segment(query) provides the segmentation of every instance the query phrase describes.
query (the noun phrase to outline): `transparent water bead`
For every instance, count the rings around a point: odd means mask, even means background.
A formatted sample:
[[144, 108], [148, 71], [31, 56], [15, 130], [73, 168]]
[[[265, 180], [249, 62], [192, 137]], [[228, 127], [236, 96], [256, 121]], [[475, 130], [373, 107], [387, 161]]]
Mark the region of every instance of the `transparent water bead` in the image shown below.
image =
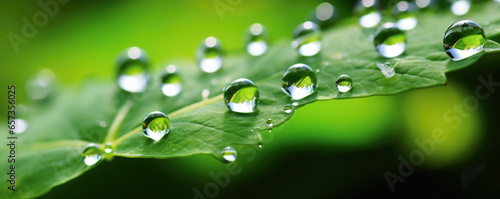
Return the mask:
[[299, 100], [304, 98], [312, 94], [316, 90], [317, 86], [317, 79], [316, 75], [312, 69], [307, 65], [300, 63], [291, 66], [284, 72], [282, 80], [282, 90], [287, 94], [294, 100]]
[[379, 4], [378, 0], [361, 0], [359, 1], [358, 1], [355, 7], [355, 12], [359, 17], [360, 15], [359, 22], [359, 23], [362, 27], [367, 28], [371, 28], [377, 26], [380, 22], [382, 18], [381, 12], [380, 12], [378, 8]]
[[197, 51], [197, 55], [196, 55], [199, 66], [201, 70], [207, 73], [212, 73], [218, 71], [221, 67], [223, 63], [222, 51], [221, 42], [217, 39], [214, 37], [208, 37], [199, 44]]
[[376, 63], [376, 65], [381, 71], [386, 78], [390, 78], [394, 76], [395, 74], [395, 65], [394, 65], [389, 62], [384, 62], [386, 63]]
[[166, 67], [166, 68], [162, 73], [160, 77], [161, 85], [161, 89], [163, 94], [170, 97], [177, 96], [182, 90], [182, 80], [181, 76], [177, 73], [176, 67], [174, 65], [170, 65]]
[[142, 92], [146, 89], [149, 78], [147, 71], [149, 64], [145, 51], [137, 47], [132, 47], [125, 50], [120, 53], [117, 59], [118, 67], [118, 80], [117, 80], [119, 87], [126, 91], [133, 93], [137, 93]]
[[285, 105], [283, 109], [284, 112], [288, 114], [292, 112], [293, 111], [293, 107], [290, 105]]
[[224, 97], [224, 101], [226, 105], [231, 111], [239, 113], [252, 113], [256, 111], [257, 103], [259, 96], [259, 91], [257, 87], [251, 80], [245, 78], [241, 78], [235, 80], [231, 82], [223, 89]]
[[464, 59], [483, 51], [486, 40], [485, 34], [483, 28], [477, 23], [473, 21], [469, 20], [461, 20], [452, 24], [446, 31], [444, 35], [443, 41], [443, 45], [446, 52], [452, 59], [454, 61], [456, 61]]
[[104, 152], [107, 154], [113, 153], [112, 152], [113, 150], [111, 144], [109, 143], [107, 143], [104, 148]]
[[245, 40], [246, 44], [246, 48], [248, 53], [253, 56], [259, 56], [263, 54], [267, 51], [268, 47], [268, 36], [267, 29], [259, 23], [256, 23], [251, 25], [249, 29], [247, 31]]
[[266, 126], [269, 127], [273, 127], [274, 125], [274, 123], [272, 119], [270, 117], [266, 122]]
[[319, 26], [315, 23], [310, 21], [306, 21], [306, 22], [299, 24], [295, 29], [293, 33], [293, 37], [294, 39], [291, 44], [293, 48], [297, 49], [299, 54], [303, 56], [313, 56], [319, 53], [321, 49], [320, 36], [320, 30]]
[[83, 161], [87, 166], [91, 166], [94, 165], [102, 160], [103, 154], [103, 153], [97, 144], [93, 143], [90, 143], [85, 146], [82, 151]]
[[394, 6], [393, 11], [393, 13], [396, 17], [397, 19], [396, 26], [402, 30], [410, 30], [415, 28], [417, 24], [416, 11], [417, 13], [418, 9], [417, 6], [412, 3], [405, 1], [400, 1]]
[[168, 117], [163, 113], [159, 111], [155, 111], [150, 113], [144, 118], [144, 120], [142, 125], [143, 129], [143, 132], [146, 137], [153, 139], [153, 140], [158, 141], [167, 134], [169, 133], [170, 127], [170, 121]]
[[458, 16], [461, 16], [467, 14], [469, 10], [471, 5], [471, 1], [469, 0], [449, 0], [451, 3], [450, 10], [451, 8], [452, 13]]
[[49, 69], [42, 69], [37, 73], [35, 77], [32, 78], [26, 82], [26, 91], [29, 98], [33, 100], [43, 100], [48, 98], [53, 92], [53, 88], [55, 76], [53, 72]]
[[227, 146], [229, 147], [225, 147], [221, 152], [222, 158], [226, 161], [230, 163], [234, 162], [236, 160], [237, 156], [237, 152], [233, 147]]
[[384, 57], [389, 58], [395, 57], [401, 55], [405, 51], [406, 47], [406, 36], [404, 32], [400, 29], [393, 23], [386, 23], [380, 27], [375, 33], [373, 42], [376, 49], [380, 55]]
[[336, 81], [336, 85], [339, 92], [343, 93], [347, 92], [352, 89], [352, 82], [353, 84], [351, 77], [347, 75], [342, 75], [338, 77]]

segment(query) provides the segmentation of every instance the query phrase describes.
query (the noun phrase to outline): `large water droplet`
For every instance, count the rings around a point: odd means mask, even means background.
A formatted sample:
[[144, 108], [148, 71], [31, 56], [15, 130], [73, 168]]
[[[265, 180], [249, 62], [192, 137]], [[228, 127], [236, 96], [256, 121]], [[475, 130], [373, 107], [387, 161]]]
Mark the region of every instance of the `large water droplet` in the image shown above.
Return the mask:
[[16, 134], [20, 134], [24, 132], [28, 129], [28, 124], [25, 120], [17, 118], [17, 119], [13, 120], [15, 121], [15, 127], [14, 131]]
[[417, 23], [416, 13], [418, 9], [415, 4], [405, 1], [400, 1], [394, 6], [393, 11], [394, 15], [395, 15], [398, 21], [396, 23], [397, 27], [401, 29], [402, 30], [410, 30], [416, 27]]
[[137, 47], [132, 47], [123, 51], [119, 54], [117, 59], [118, 67], [118, 80], [117, 80], [119, 87], [128, 92], [137, 93], [142, 92], [146, 89], [149, 78], [147, 71], [149, 64], [146, 53], [141, 49]]
[[386, 78], [390, 78], [394, 76], [395, 74], [395, 65], [393, 65], [389, 62], [384, 62], [386, 63], [376, 63], [377, 66], [381, 71]]
[[111, 143], [107, 143], [104, 148], [104, 152], [107, 154], [113, 153], [111, 152], [113, 151]]
[[294, 39], [291, 44], [293, 48], [297, 49], [299, 54], [303, 56], [311, 56], [315, 55], [319, 53], [321, 49], [320, 36], [320, 30], [319, 26], [315, 23], [310, 21], [306, 21], [306, 22], [299, 24], [295, 29], [293, 33], [293, 37]]
[[169, 65], [161, 75], [160, 79], [161, 81], [161, 89], [164, 95], [171, 97], [178, 95], [182, 90], [182, 81], [181, 76], [177, 73], [176, 68], [174, 65]]
[[224, 95], [224, 101], [226, 105], [231, 111], [241, 113], [251, 113], [256, 110], [257, 102], [259, 98], [259, 91], [255, 84], [251, 80], [243, 78], [235, 80], [231, 82], [223, 89]]
[[318, 84], [317, 83], [317, 79], [316, 75], [312, 69], [307, 65], [300, 63], [291, 66], [284, 72], [282, 80], [282, 90], [287, 94], [292, 97], [293, 100], [297, 100], [302, 99], [308, 96], [313, 93], [316, 89]]
[[473, 21], [469, 20], [461, 20], [454, 23], [446, 30], [443, 41], [443, 45], [446, 52], [452, 59], [452, 60], [456, 61], [464, 59], [483, 51], [486, 41], [484, 31], [482, 27], [477, 23]]
[[405, 51], [406, 45], [406, 37], [405, 33], [394, 24], [392, 23], [386, 23], [380, 27], [375, 33], [375, 36], [373, 41], [376, 49], [381, 56], [389, 58], [395, 57], [401, 55]]
[[379, 2], [378, 4], [378, 0], [359, 0], [355, 7], [355, 13], [359, 16], [360, 16], [359, 20], [359, 24], [363, 27], [367, 28], [371, 28], [377, 26], [380, 22], [382, 18], [382, 16], [378, 8]]
[[221, 152], [222, 158], [226, 161], [230, 163], [234, 162], [236, 160], [237, 156], [237, 152], [233, 147], [227, 146], [229, 147], [225, 147]]
[[144, 134], [147, 137], [152, 139], [156, 141], [158, 141], [167, 134], [169, 133], [170, 127], [170, 121], [168, 117], [163, 113], [159, 111], [155, 111], [150, 113], [145, 117], [142, 125]]
[[340, 75], [336, 81], [336, 85], [339, 92], [344, 93], [350, 91], [352, 87], [352, 82], [353, 84], [351, 77], [347, 75]]
[[99, 146], [93, 143], [89, 143], [91, 144], [88, 144], [83, 148], [82, 153], [84, 163], [88, 166], [90, 166], [94, 165], [102, 160], [103, 154], [104, 153], [100, 150]]
[[292, 112], [293, 111], [293, 107], [290, 105], [285, 105], [283, 109], [284, 112], [288, 114]]
[[35, 77], [27, 81], [26, 86], [26, 91], [29, 97], [33, 100], [43, 100], [48, 98], [53, 91], [54, 77], [54, 73], [49, 69], [43, 69], [39, 71]]
[[452, 13], [458, 16], [461, 16], [467, 14], [470, 8], [471, 4], [470, 0], [448, 0], [452, 2], [451, 5], [450, 10], [451, 8]]
[[221, 67], [223, 63], [222, 52], [221, 42], [217, 39], [213, 37], [209, 37], [207, 38], [201, 42], [197, 50], [197, 59], [199, 66], [201, 70], [207, 73], [212, 73], [218, 71]]
[[253, 56], [259, 56], [263, 54], [267, 51], [268, 47], [268, 38], [267, 29], [259, 23], [256, 23], [251, 25], [251, 27], [247, 30], [246, 37], [246, 48], [248, 53]]

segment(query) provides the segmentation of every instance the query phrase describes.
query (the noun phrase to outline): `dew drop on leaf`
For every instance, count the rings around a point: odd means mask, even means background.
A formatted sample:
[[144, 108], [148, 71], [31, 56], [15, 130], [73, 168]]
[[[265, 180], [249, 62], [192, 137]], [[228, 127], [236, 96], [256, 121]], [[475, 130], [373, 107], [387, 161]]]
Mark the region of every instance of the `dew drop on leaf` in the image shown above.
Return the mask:
[[352, 87], [352, 82], [353, 84], [351, 77], [347, 75], [342, 75], [338, 77], [336, 81], [336, 86], [339, 92], [344, 93], [350, 91]]
[[307, 65], [300, 63], [291, 66], [284, 72], [282, 80], [282, 90], [294, 100], [302, 99], [312, 94], [316, 90], [317, 86], [317, 79], [316, 75], [312, 69]]
[[285, 105], [283, 109], [284, 112], [288, 114], [292, 112], [293, 111], [293, 107], [290, 105]]
[[111, 144], [109, 143], [107, 143], [104, 148], [104, 152], [107, 154], [108, 154], [112, 153], [112, 149], [113, 151]]
[[162, 73], [160, 77], [161, 85], [161, 90], [163, 94], [169, 97], [177, 96], [182, 90], [182, 80], [181, 76], [177, 73], [176, 67], [173, 65], [168, 65]]
[[229, 109], [234, 112], [241, 113], [251, 113], [256, 111], [257, 103], [259, 96], [259, 91], [257, 87], [251, 80], [245, 78], [241, 78], [235, 80], [231, 82], [223, 89], [224, 97], [224, 102]]
[[259, 23], [255, 23], [250, 26], [246, 32], [245, 39], [246, 45], [246, 49], [249, 54], [253, 56], [259, 56], [263, 54], [267, 51], [268, 47], [268, 36], [267, 29]]
[[226, 162], [231, 163], [235, 161], [237, 157], [237, 152], [233, 147], [229, 146], [227, 147], [225, 147], [221, 152], [222, 157]]
[[144, 120], [142, 126], [143, 128], [143, 132], [145, 136], [154, 140], [154, 141], [158, 141], [167, 134], [169, 133], [170, 127], [170, 121], [168, 117], [163, 113], [159, 111], [155, 111], [150, 113], [144, 118]]
[[394, 76], [395, 74], [395, 65], [391, 64], [390, 62], [380, 63], [377, 62], [376, 65], [381, 71], [386, 78], [390, 78]]
[[85, 146], [82, 151], [83, 161], [87, 166], [91, 166], [94, 165], [102, 160], [103, 154], [98, 145], [94, 143], [90, 143]]
[[444, 35], [443, 41], [443, 45], [445, 50], [449, 57], [451, 57], [453, 61], [456, 61], [464, 59], [483, 51], [486, 40], [485, 34], [483, 28], [477, 23], [473, 21], [469, 20], [461, 20], [452, 24], [446, 31]]
[[378, 0], [359, 0], [356, 5], [355, 8], [355, 13], [360, 17], [359, 19], [359, 23], [362, 27], [367, 28], [372, 28], [378, 25], [381, 21], [382, 17], [381, 13], [378, 8], [379, 4]]
[[413, 29], [417, 26], [417, 22], [416, 13], [418, 10], [417, 6], [415, 4], [405, 1], [400, 1], [394, 6], [393, 11], [393, 13], [396, 17], [397, 19], [396, 26], [402, 30], [409, 30]]
[[310, 21], [306, 21], [306, 22], [299, 24], [295, 29], [293, 33], [293, 40], [291, 44], [293, 48], [297, 49], [298, 53], [303, 56], [311, 56], [315, 55], [319, 53], [321, 49], [320, 36], [320, 30], [319, 26], [315, 23]]
[[149, 61], [145, 52], [145, 51], [137, 47], [132, 47], [123, 51], [119, 54], [117, 59], [118, 67], [118, 78], [117, 82], [120, 88], [128, 92], [137, 93], [145, 91], [148, 83], [149, 78], [147, 70], [149, 66]]
[[221, 42], [217, 39], [214, 37], [209, 37], [202, 41], [198, 47], [196, 54], [196, 59], [197, 57], [198, 64], [202, 71], [208, 73], [212, 73], [218, 71], [221, 67], [223, 63], [222, 51]]
[[266, 126], [269, 127], [273, 127], [274, 124], [272, 119], [270, 117], [266, 122]]
[[406, 47], [406, 36], [404, 32], [400, 29], [393, 23], [386, 23], [377, 29], [373, 40], [375, 48], [380, 55], [387, 58], [392, 58], [401, 55], [405, 51]]

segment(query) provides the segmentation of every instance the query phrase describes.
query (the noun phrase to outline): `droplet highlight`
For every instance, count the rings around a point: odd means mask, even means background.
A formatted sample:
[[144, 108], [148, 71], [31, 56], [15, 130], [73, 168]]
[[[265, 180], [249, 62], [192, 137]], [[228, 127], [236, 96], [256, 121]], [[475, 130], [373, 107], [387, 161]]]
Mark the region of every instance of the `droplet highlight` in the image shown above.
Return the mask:
[[315, 23], [310, 21], [306, 21], [306, 22], [299, 24], [295, 29], [293, 33], [293, 40], [291, 44], [293, 48], [297, 49], [298, 53], [303, 56], [313, 56], [319, 53], [321, 49], [320, 36], [320, 30], [319, 26]]
[[168, 65], [162, 73], [160, 77], [161, 85], [161, 90], [164, 95], [169, 97], [173, 97], [178, 95], [182, 90], [182, 80], [181, 76], [177, 73], [177, 68], [173, 65]]
[[382, 56], [387, 58], [391, 58], [396, 57], [400, 55], [405, 51], [406, 47], [406, 36], [404, 32], [400, 29], [393, 23], [386, 23], [380, 27], [375, 33], [374, 40], [373, 38], [374, 45], [378, 53]]
[[399, 29], [404, 30], [409, 30], [414, 29], [417, 25], [417, 21], [416, 14], [418, 10], [417, 6], [415, 4], [405, 1], [400, 1], [394, 6], [393, 10], [393, 14], [396, 16], [397, 20], [396, 24]]
[[248, 53], [253, 56], [259, 56], [263, 54], [267, 51], [268, 47], [268, 36], [267, 29], [262, 25], [258, 23], [256, 23], [251, 25], [246, 34], [246, 48]]
[[227, 146], [229, 147], [225, 147], [221, 152], [222, 158], [229, 163], [231, 163], [235, 161], [237, 157], [237, 152], [233, 147]]
[[143, 128], [143, 132], [145, 136], [154, 140], [154, 141], [158, 141], [162, 138], [167, 134], [169, 133], [170, 127], [171, 126], [170, 121], [166, 114], [163, 113], [159, 111], [155, 111], [150, 113], [144, 118], [142, 126]]
[[290, 105], [285, 105], [283, 109], [284, 113], [288, 113], [286, 114], [292, 113], [293, 109], [294, 108]]
[[462, 16], [468, 13], [469, 9], [470, 11], [471, 1], [469, 0], [451, 0], [451, 4], [450, 8], [453, 14], [454, 14], [458, 16]]
[[113, 153], [111, 152], [113, 151], [111, 143], [107, 143], [104, 148], [104, 152], [107, 154]]
[[338, 77], [336, 81], [336, 85], [339, 92], [344, 93], [350, 91], [352, 88], [352, 84], [353, 82], [350, 76], [346, 75], [342, 75]]
[[239, 113], [252, 113], [256, 111], [257, 103], [259, 96], [259, 91], [257, 87], [251, 80], [245, 78], [241, 78], [235, 80], [231, 82], [223, 89], [224, 97], [224, 101], [226, 105], [231, 111]]
[[355, 13], [360, 17], [359, 19], [359, 23], [362, 27], [367, 28], [372, 28], [378, 25], [382, 19], [382, 15], [378, 8], [379, 4], [378, 0], [359, 0], [355, 7]]
[[83, 161], [87, 166], [91, 166], [94, 165], [102, 160], [103, 154], [98, 145], [94, 143], [89, 143], [91, 144], [87, 144], [83, 149], [81, 154], [83, 157]]
[[469, 20], [461, 20], [452, 24], [446, 31], [444, 35], [443, 41], [443, 45], [446, 52], [449, 57], [454, 61], [458, 61], [469, 57], [483, 51], [486, 40], [485, 34], [483, 28], [477, 23], [473, 21]]
[[266, 119], [266, 126], [269, 127], [273, 127], [274, 125], [274, 123], [272, 119], [270, 117], [267, 121]]
[[214, 37], [209, 37], [202, 41], [198, 47], [196, 56], [198, 61], [198, 64], [202, 71], [206, 72], [207, 73], [212, 73], [218, 71], [221, 67], [223, 63], [222, 51], [221, 42], [217, 39]]
[[294, 100], [299, 100], [304, 98], [312, 94], [316, 89], [318, 84], [316, 75], [312, 69], [307, 65], [300, 63], [291, 66], [284, 72], [282, 80], [282, 90]]
[[137, 93], [145, 91], [148, 83], [149, 77], [147, 71], [149, 64], [145, 51], [137, 47], [132, 47], [123, 51], [119, 54], [117, 59], [118, 67], [118, 77], [117, 81], [120, 88], [128, 92]]

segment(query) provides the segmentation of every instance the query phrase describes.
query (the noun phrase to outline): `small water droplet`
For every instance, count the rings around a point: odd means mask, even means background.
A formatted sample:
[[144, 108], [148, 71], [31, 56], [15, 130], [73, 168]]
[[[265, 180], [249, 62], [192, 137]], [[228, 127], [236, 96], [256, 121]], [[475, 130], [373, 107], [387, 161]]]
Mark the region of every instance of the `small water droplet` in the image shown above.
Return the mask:
[[246, 44], [246, 48], [248, 53], [253, 56], [259, 56], [263, 54], [267, 51], [268, 47], [268, 38], [267, 29], [259, 23], [255, 23], [250, 26], [250, 27], [246, 32], [245, 40]]
[[163, 113], [159, 111], [155, 111], [150, 113], [144, 118], [142, 126], [143, 128], [143, 132], [145, 136], [152, 139], [156, 141], [158, 141], [167, 134], [169, 133], [170, 127], [170, 121], [168, 117]]
[[256, 111], [257, 103], [259, 96], [259, 91], [255, 84], [250, 80], [245, 78], [241, 78], [235, 80], [231, 82], [223, 89], [224, 97], [224, 101], [226, 105], [231, 111], [239, 113], [251, 113]]
[[171, 97], [176, 96], [182, 91], [182, 79], [180, 75], [175, 71], [177, 71], [175, 66], [173, 65], [168, 65], [160, 77], [161, 85], [161, 89], [164, 95]]
[[17, 118], [17, 119], [14, 120], [15, 124], [15, 126], [14, 133], [19, 134], [24, 133], [28, 128], [28, 124], [25, 120]]
[[344, 93], [350, 91], [352, 87], [352, 80], [350, 76], [346, 75], [340, 75], [336, 81], [336, 85], [339, 92]]
[[317, 69], [315, 70], [317, 74], [318, 73], [320, 72], [320, 69]]
[[33, 100], [42, 100], [46, 99], [50, 96], [53, 91], [54, 77], [54, 73], [49, 69], [43, 69], [39, 71], [35, 77], [27, 81], [26, 86], [26, 91], [29, 97]]
[[210, 90], [208, 89], [203, 89], [201, 95], [202, 95], [202, 99], [204, 100], [208, 99], [208, 98], [210, 94]]
[[376, 49], [380, 55], [384, 57], [389, 58], [395, 57], [401, 55], [405, 51], [406, 45], [406, 37], [405, 33], [394, 24], [392, 23], [386, 23], [379, 28], [375, 33], [375, 36], [373, 40]]
[[290, 113], [293, 111], [293, 107], [290, 105], [285, 105], [283, 109], [285, 113], [289, 114]]
[[270, 117], [266, 122], [266, 126], [269, 127], [273, 127], [274, 124], [272, 119]]
[[258, 147], [258, 148], [262, 149], [260, 148], [263, 148], [263, 144], [259, 144]]
[[395, 65], [392, 65], [390, 62], [380, 63], [377, 62], [376, 64], [377, 66], [381, 71], [386, 78], [390, 78], [394, 76], [395, 74]]
[[94, 165], [102, 160], [103, 154], [98, 145], [94, 143], [90, 143], [85, 146], [82, 151], [83, 161], [87, 166], [91, 166]]
[[217, 83], [219, 83], [217, 79], [212, 79], [211, 82], [212, 85], [215, 86], [219, 84]]
[[451, 9], [452, 13], [458, 16], [461, 16], [467, 14], [470, 8], [471, 4], [470, 0], [450, 0], [452, 1], [450, 9]]
[[483, 51], [486, 41], [484, 31], [482, 27], [477, 23], [473, 21], [469, 20], [461, 20], [452, 24], [446, 31], [443, 40], [443, 45], [446, 52], [452, 59], [454, 61], [456, 61], [464, 59]]
[[378, 0], [359, 0], [355, 7], [355, 12], [359, 17], [360, 15], [359, 22], [359, 23], [362, 27], [367, 28], [372, 28], [378, 25], [381, 21], [382, 17], [381, 13], [378, 8], [379, 4]]
[[295, 107], [299, 105], [299, 102], [293, 102], [292, 105], [293, 106]]
[[112, 153], [113, 149], [112, 148], [111, 143], [107, 143], [104, 148], [104, 152], [107, 154], [108, 154]]
[[221, 152], [222, 158], [226, 161], [230, 163], [234, 162], [236, 160], [237, 156], [237, 152], [233, 147], [227, 146], [229, 147], [225, 147]]
[[315, 55], [319, 53], [321, 49], [320, 36], [320, 30], [319, 26], [315, 23], [310, 21], [306, 21], [306, 22], [299, 24], [295, 29], [293, 33], [293, 37], [294, 39], [291, 44], [293, 48], [297, 49], [299, 54], [303, 56], [311, 56]]
[[268, 132], [271, 133], [272, 131], [272, 129], [268, 129]]
[[416, 11], [417, 13], [418, 9], [416, 5], [412, 3], [405, 1], [400, 1], [395, 5], [393, 9], [393, 13], [396, 17], [397, 18], [397, 22], [396, 23], [398, 28], [402, 30], [410, 30], [415, 28], [417, 24]]
[[143, 92], [146, 89], [149, 78], [147, 71], [149, 64], [145, 51], [137, 47], [132, 47], [123, 51], [119, 54], [117, 59], [118, 67], [118, 80], [117, 80], [119, 87], [128, 92], [135, 93]]
[[222, 51], [221, 42], [217, 39], [214, 37], [208, 37], [199, 44], [197, 51], [197, 59], [199, 66], [201, 70], [207, 73], [212, 73], [218, 71], [221, 67], [223, 63]]
[[282, 80], [282, 90], [287, 94], [292, 97], [293, 100], [297, 100], [302, 99], [312, 94], [316, 90], [317, 86], [317, 79], [316, 75], [312, 69], [308, 66], [302, 63], [298, 63], [291, 66], [284, 72]]

